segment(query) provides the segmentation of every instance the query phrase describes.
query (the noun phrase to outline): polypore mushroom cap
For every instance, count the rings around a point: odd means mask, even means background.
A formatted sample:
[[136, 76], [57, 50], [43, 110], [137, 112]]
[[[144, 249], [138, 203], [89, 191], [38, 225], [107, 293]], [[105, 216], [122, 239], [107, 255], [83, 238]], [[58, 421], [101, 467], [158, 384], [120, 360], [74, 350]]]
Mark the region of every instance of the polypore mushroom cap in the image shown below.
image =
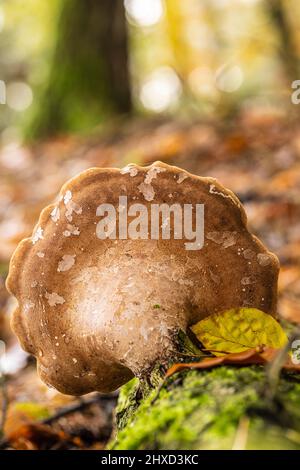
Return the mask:
[[[235, 307], [249, 306], [258, 308], [270, 314], [275, 315], [278, 260], [247, 229], [245, 212], [236, 196], [213, 179], [199, 177], [177, 168], [158, 162], [148, 167], [129, 166], [122, 170], [93, 168], [82, 173], [63, 185], [57, 204], [44, 208], [31, 238], [23, 240], [17, 248], [11, 261], [7, 285], [10, 292], [16, 296], [19, 305], [13, 315], [12, 326], [24, 349], [36, 356], [40, 375], [44, 381], [65, 393], [81, 394], [96, 390], [103, 392], [115, 389], [135, 375], [142, 375], [158, 361], [167, 361], [174, 353], [176, 332], [186, 329], [208, 315]], [[119, 205], [119, 196], [127, 196], [128, 209], [132, 204], [141, 203], [147, 208], [150, 223], [151, 204], [204, 204], [205, 217], [204, 244], [201, 249], [186, 250], [187, 239], [136, 239], [132, 238], [100, 239], [97, 235], [97, 225], [100, 219], [98, 207], [102, 204], [111, 204], [117, 208], [117, 226], [123, 210]], [[193, 224], [196, 216], [193, 210]]]

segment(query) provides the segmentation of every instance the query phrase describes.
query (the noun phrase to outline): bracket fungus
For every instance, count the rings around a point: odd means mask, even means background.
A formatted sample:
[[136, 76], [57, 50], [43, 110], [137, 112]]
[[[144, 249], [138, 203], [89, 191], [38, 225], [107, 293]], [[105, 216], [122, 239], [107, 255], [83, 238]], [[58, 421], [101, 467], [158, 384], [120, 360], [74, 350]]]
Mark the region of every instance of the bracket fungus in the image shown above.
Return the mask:
[[[93, 168], [83, 172], [62, 187], [58, 201], [43, 210], [31, 238], [24, 239], [17, 248], [12, 258], [7, 283], [8, 289], [18, 299], [18, 307], [13, 315], [12, 326], [24, 349], [36, 356], [39, 374], [44, 381], [64, 393], [77, 395], [96, 390], [103, 392], [112, 391], [134, 376], [143, 376], [157, 363], [167, 363], [176, 353], [176, 340], [179, 329], [183, 331], [203, 318], [217, 312], [236, 307], [256, 307], [272, 315], [276, 313], [276, 296], [279, 265], [276, 257], [265, 248], [261, 242], [248, 231], [245, 212], [236, 196], [212, 178], [195, 176], [179, 168], [157, 162], [147, 167], [130, 165], [121, 170], [117, 169]], [[191, 239], [186, 236], [165, 238], [150, 231], [152, 206], [163, 205], [162, 212], [173, 205], [204, 205], [204, 237], [198, 248], [187, 249], [186, 245]], [[121, 217], [128, 222], [128, 230], [120, 229]], [[171, 213], [163, 221], [160, 228], [173, 221]], [[126, 197], [128, 211], [126, 215], [120, 202]], [[115, 220], [107, 215], [112, 204], [114, 208]], [[192, 210], [192, 224], [196, 223], [196, 211]], [[139, 230], [146, 227], [146, 237], [142, 237]], [[147, 210], [142, 218], [133, 216], [143, 212], [143, 208]], [[106, 228], [104, 235], [98, 232], [104, 224]]]

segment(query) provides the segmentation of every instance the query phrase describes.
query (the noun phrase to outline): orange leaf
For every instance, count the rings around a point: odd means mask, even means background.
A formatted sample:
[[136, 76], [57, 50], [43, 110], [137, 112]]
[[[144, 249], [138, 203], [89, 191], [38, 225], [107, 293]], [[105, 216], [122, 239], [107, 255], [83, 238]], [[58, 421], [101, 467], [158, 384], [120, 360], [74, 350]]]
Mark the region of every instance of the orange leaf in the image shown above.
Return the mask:
[[[182, 363], [174, 364], [166, 373], [166, 378], [169, 377], [178, 372], [185, 369], [208, 369], [222, 365], [238, 365], [266, 364], [275, 359], [280, 350], [266, 347], [258, 347], [256, 348], [252, 348], [239, 353], [233, 353], [222, 356], [204, 359], [200, 362]], [[283, 367], [283, 369], [300, 372], [300, 365], [294, 364], [289, 357], [288, 357]]]

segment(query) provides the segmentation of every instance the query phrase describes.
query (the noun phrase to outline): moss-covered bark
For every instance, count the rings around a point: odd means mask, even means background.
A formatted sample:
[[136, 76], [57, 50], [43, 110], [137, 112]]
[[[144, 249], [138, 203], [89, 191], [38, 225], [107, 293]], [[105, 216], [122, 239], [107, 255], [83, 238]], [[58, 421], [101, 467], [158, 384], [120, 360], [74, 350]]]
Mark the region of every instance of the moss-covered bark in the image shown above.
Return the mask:
[[261, 366], [241, 367], [224, 367], [202, 371], [191, 370], [180, 373], [170, 378], [157, 394], [157, 387], [140, 387], [139, 382], [135, 379], [122, 388], [117, 411], [118, 430], [116, 439], [111, 443], [111, 448], [121, 450], [138, 449], [221, 449], [243, 448], [250, 449], [300, 449], [300, 377], [290, 374], [283, 374], [271, 399], [270, 390], [265, 369]]

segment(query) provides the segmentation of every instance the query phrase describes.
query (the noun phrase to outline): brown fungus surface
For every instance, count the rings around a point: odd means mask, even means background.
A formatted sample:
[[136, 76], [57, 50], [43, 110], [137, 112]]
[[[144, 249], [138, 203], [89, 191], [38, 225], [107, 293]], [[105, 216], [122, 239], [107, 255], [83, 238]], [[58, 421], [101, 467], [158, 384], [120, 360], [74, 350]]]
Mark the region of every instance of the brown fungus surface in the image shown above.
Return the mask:
[[[68, 394], [82, 394], [95, 390], [103, 392], [114, 390], [134, 376], [146, 373], [158, 361], [165, 362], [174, 354], [176, 332], [180, 329], [184, 330], [208, 315], [231, 308], [244, 306], [255, 307], [273, 315], [276, 311], [276, 300], [278, 261], [247, 229], [245, 212], [235, 195], [212, 178], [202, 178], [157, 161], [149, 167], [129, 166], [122, 170], [93, 168], [78, 175], [63, 186], [57, 203], [44, 209], [31, 237], [22, 241], [16, 250], [11, 261], [7, 287], [19, 302], [11, 324], [24, 349], [36, 356], [41, 377], [47, 383]], [[186, 250], [186, 239], [98, 239], [97, 226], [100, 219], [96, 212], [99, 205], [109, 203], [118, 208], [120, 196], [127, 196], [128, 205], [140, 203], [150, 209], [151, 204], [204, 204], [205, 219], [204, 246], [198, 250]], [[117, 222], [121, 209], [116, 210]]]

